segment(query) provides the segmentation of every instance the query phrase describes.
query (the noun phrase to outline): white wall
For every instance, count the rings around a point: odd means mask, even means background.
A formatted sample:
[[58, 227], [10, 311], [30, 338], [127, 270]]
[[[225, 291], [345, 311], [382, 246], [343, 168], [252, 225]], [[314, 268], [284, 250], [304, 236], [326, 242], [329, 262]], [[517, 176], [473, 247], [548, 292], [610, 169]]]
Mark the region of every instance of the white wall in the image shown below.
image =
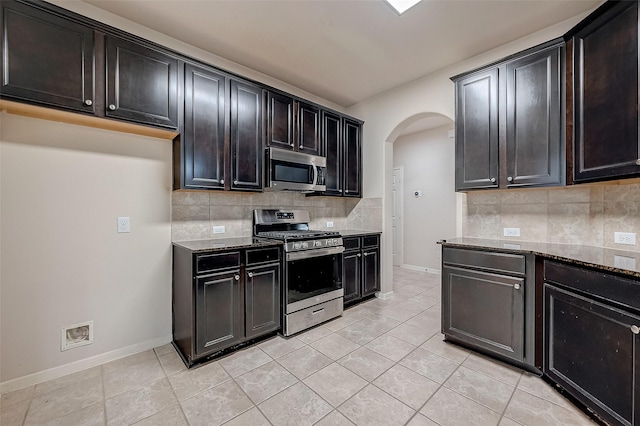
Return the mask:
[[[403, 266], [426, 268], [432, 271], [440, 271], [440, 247], [435, 243], [439, 240], [449, 238], [456, 234], [456, 194], [454, 190], [454, 160], [455, 149], [454, 140], [448, 136], [448, 132], [454, 124], [441, 127], [400, 137], [393, 143], [393, 167], [403, 166], [403, 211], [404, 215], [403, 226]], [[416, 190], [420, 190], [423, 195], [417, 198], [413, 195]]]
[[[163, 140], [11, 115], [0, 114], [0, 224], [1, 240], [0, 263], [0, 380], [5, 390], [29, 384], [29, 375], [51, 369], [32, 380], [37, 381], [71, 372], [86, 366], [169, 342], [171, 338], [171, 141]], [[61, 326], [94, 320], [94, 344], [61, 352]], [[117, 216], [130, 216], [132, 233], [119, 235], [116, 231]], [[16, 384], [10, 380], [27, 376]]]
[[482, 54], [433, 73], [349, 108], [346, 112], [365, 120], [363, 134], [363, 184], [365, 197], [383, 197], [383, 231], [381, 261], [382, 294], [392, 292], [392, 250], [392, 239], [384, 236], [392, 234], [392, 220], [391, 185], [393, 148], [392, 144], [402, 128], [406, 127], [411, 118], [417, 115], [428, 113], [436, 113], [454, 119], [454, 87], [450, 77], [487, 64], [560, 36], [584, 18], [588, 12]]

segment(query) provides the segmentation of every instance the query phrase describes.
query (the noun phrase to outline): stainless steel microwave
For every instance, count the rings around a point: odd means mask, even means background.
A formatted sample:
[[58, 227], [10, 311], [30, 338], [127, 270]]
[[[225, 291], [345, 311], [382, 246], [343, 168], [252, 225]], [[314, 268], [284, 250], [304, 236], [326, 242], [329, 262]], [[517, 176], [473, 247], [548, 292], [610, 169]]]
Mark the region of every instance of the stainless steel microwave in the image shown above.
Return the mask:
[[276, 190], [285, 190], [306, 192], [321, 191], [326, 191], [325, 179], [326, 173], [326, 158], [299, 152], [290, 151], [277, 148], [270, 147], [266, 149], [267, 164], [265, 189]]

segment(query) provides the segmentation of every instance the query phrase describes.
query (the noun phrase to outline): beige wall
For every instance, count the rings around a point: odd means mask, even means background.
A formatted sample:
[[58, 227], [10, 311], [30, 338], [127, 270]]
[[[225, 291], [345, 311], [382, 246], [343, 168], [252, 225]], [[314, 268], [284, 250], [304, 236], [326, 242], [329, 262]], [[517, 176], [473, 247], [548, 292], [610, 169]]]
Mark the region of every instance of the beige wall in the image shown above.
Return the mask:
[[[456, 194], [452, 189], [454, 185], [454, 158], [455, 148], [454, 139], [448, 136], [448, 131], [453, 127], [453, 123], [443, 127], [399, 137], [393, 144], [394, 167], [403, 166], [403, 229], [403, 267], [417, 267], [435, 272], [441, 269], [440, 247], [435, 242], [454, 236], [456, 232]], [[413, 195], [416, 190], [422, 191], [422, 196], [417, 198]]]
[[[640, 251], [640, 245], [631, 246], [614, 243], [614, 232], [632, 232], [640, 235], [640, 183], [636, 180], [594, 185], [578, 185], [570, 187], [553, 189], [499, 190], [468, 192], [463, 207], [463, 235], [469, 237], [571, 244], [580, 244], [613, 248], [624, 250]], [[519, 227], [521, 233], [521, 237], [503, 237], [503, 227]]]
[[[252, 218], [253, 210], [259, 208], [276, 208], [309, 210], [311, 219], [310, 227], [314, 229], [327, 229], [336, 231], [349, 229], [381, 231], [381, 199], [360, 199], [329, 197], [307, 197], [303, 194], [290, 192], [244, 193], [212, 191], [179, 191], [172, 194], [172, 241], [224, 238], [252, 236]], [[212, 234], [212, 226], [225, 226], [225, 234]], [[333, 222], [333, 228], [327, 228], [327, 221]]]
[[[3, 112], [0, 116], [0, 224], [1, 240], [0, 263], [0, 379], [3, 391], [12, 387], [12, 379], [43, 372], [34, 382], [65, 374], [114, 357], [122, 356], [171, 341], [171, 226], [170, 222], [171, 170], [171, 141], [162, 140], [10, 115]], [[88, 321], [94, 321], [94, 344], [61, 352], [61, 327]], [[131, 234], [116, 233], [116, 219], [119, 215], [131, 217]], [[31, 384], [28, 376], [19, 385]]]

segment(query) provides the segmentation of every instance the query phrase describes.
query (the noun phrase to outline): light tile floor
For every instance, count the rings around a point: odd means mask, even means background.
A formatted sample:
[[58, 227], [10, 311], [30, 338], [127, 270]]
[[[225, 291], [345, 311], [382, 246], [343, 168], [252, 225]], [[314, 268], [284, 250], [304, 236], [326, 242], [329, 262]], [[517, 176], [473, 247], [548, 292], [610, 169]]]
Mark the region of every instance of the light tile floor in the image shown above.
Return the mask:
[[187, 370], [172, 346], [167, 345], [48, 382], [2, 395], [0, 402], [0, 422], [1, 426], [22, 425], [250, 425], [412, 425], [589, 425], [594, 423], [539, 378], [444, 342], [440, 333], [440, 275], [397, 269], [394, 273], [394, 296], [388, 300], [374, 299], [347, 310], [342, 317], [290, 338], [276, 337], [201, 367]]

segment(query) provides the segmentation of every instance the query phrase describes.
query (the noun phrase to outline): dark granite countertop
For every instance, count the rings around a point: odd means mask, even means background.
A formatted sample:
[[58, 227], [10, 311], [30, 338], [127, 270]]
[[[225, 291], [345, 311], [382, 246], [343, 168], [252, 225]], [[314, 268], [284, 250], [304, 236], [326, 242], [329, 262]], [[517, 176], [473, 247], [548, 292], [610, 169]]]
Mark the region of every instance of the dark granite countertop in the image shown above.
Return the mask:
[[499, 240], [472, 238], [455, 238], [437, 242], [443, 246], [454, 247], [483, 249], [489, 251], [496, 251], [518, 253], [531, 253], [551, 259], [559, 260], [575, 264], [599, 269], [611, 272], [640, 278], [640, 253], [615, 249], [580, 245], [541, 243], [507, 240]]
[[202, 252], [217, 251], [233, 249], [237, 249], [257, 247], [265, 247], [282, 245], [281, 241], [251, 237], [239, 237], [237, 238], [213, 239], [173, 242], [173, 245], [189, 250], [195, 253]]
[[373, 235], [380, 234], [383, 232], [379, 231], [357, 230], [341, 230], [343, 231], [338, 231], [342, 237], [362, 236], [367, 235]]

